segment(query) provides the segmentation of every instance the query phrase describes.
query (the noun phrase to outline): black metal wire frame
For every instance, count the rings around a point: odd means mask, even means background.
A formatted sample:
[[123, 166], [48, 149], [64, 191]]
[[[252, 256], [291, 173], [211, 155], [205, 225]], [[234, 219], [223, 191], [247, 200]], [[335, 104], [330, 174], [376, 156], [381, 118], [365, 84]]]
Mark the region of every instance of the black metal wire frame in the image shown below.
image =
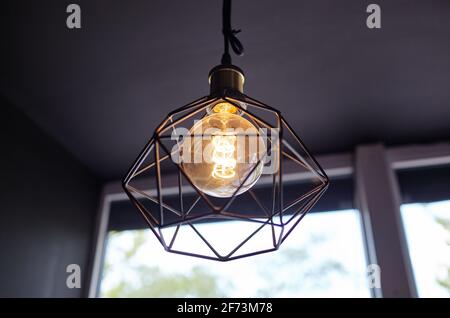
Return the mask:
[[[269, 252], [277, 250], [287, 237], [325, 192], [329, 184], [329, 180], [325, 172], [302, 141], [277, 110], [244, 94], [234, 91], [223, 90], [220, 94], [205, 96], [171, 112], [156, 129], [153, 136], [143, 149], [129, 170], [122, 182], [123, 188], [132, 203], [137, 209], [159, 241], [168, 252], [220, 261], [227, 261]], [[228, 210], [237, 197], [239, 192], [251, 174], [264, 162], [267, 152], [255, 164], [231, 197], [222, 205], [214, 204], [211, 198], [198, 189], [184, 170], [182, 164], [173, 162], [171, 158], [172, 153], [162, 142], [170, 137], [169, 130], [174, 131], [178, 125], [196, 116], [204, 117], [211, 106], [222, 101], [230, 103], [239, 109], [240, 113], [258, 128], [278, 128], [277, 159], [278, 166], [272, 178], [271, 204], [267, 208], [252, 189], [248, 190], [249, 197], [254, 200], [259, 210], [254, 213], [243, 213]], [[223, 255], [212, 245], [196, 226], [196, 221], [221, 220], [227, 222], [244, 222], [260, 224], [255, 230], [227, 253]], [[301, 193], [297, 198], [288, 202], [283, 202], [283, 158], [289, 159], [300, 166], [302, 170], [309, 171], [318, 184], [305, 193]], [[165, 161], [171, 162], [177, 171], [177, 186], [180, 209], [175, 208], [164, 202], [164, 190], [161, 183], [161, 163]], [[194, 251], [178, 250], [175, 244], [181, 228], [187, 227], [193, 230], [211, 253], [207, 255]], [[271, 228], [270, 244], [259, 250], [239, 254], [239, 250], [266, 226]], [[155, 175], [150, 177], [156, 179], [156, 191], [156, 196], [131, 184], [133, 180], [151, 169], [155, 169]], [[184, 199], [183, 178], [194, 191], [196, 198], [190, 205]], [[251, 109], [268, 111], [276, 121], [276, 126], [271, 125], [254, 113]], [[150, 212], [140, 200], [149, 200], [159, 205], [159, 211]], [[196, 214], [192, 213], [202, 200], [210, 210]], [[175, 226], [172, 237], [167, 237], [162, 230]], [[283, 136], [287, 133], [292, 136], [296, 145], [289, 144]], [[294, 146], [299, 147], [303, 155], [296, 151]], [[172, 217], [172, 221], [165, 221], [166, 216]], [[149, 163], [145, 163], [148, 158], [153, 160]], [[271, 134], [269, 142], [273, 143]]]

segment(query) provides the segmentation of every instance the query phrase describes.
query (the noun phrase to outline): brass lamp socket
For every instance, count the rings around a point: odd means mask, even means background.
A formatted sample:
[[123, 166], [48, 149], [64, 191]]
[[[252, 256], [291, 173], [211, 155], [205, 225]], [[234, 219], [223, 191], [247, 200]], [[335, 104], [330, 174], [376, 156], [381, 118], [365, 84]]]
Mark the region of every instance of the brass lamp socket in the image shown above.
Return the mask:
[[224, 89], [233, 90], [243, 93], [243, 87], [245, 79], [244, 76], [243, 71], [239, 68], [233, 65], [218, 65], [211, 70], [209, 74], [210, 95], [223, 93]]

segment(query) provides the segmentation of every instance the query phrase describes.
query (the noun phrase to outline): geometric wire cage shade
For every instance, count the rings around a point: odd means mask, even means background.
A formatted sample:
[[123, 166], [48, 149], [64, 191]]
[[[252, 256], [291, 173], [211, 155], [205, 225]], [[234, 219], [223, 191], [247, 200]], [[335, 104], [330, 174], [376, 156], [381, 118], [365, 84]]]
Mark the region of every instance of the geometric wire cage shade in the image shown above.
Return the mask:
[[[291, 232], [325, 192], [329, 184], [328, 177], [300, 139], [277, 110], [246, 95], [239, 90], [226, 88], [214, 91], [209, 95], [201, 98], [170, 113], [156, 129], [153, 136], [146, 145], [130, 169], [123, 181], [124, 190], [164, 248], [169, 252], [221, 261], [227, 261], [277, 250]], [[197, 187], [181, 161], [177, 159], [182, 151], [183, 140], [178, 131], [192, 126], [207, 115], [214, 105], [224, 102], [234, 106], [242, 117], [257, 127], [259, 135], [264, 137], [265, 145], [263, 153], [242, 178], [231, 197], [217, 197], [209, 195]], [[288, 169], [290, 178], [297, 173], [303, 177], [302, 184], [295, 196], [291, 191], [284, 191], [284, 183], [291, 181], [286, 179]], [[263, 172], [260, 178], [246, 191], [241, 193], [242, 188], [253, 172], [262, 167]], [[167, 200], [175, 195], [178, 200]], [[205, 226], [206, 222], [215, 226]]]

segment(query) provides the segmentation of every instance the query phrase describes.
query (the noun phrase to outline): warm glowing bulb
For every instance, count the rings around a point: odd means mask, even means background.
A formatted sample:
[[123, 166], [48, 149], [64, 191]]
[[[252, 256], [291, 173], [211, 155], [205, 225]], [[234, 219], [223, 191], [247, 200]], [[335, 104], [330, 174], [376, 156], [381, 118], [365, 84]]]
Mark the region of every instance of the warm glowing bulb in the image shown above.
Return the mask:
[[[262, 173], [263, 167], [263, 156], [266, 150], [265, 144], [257, 128], [248, 120], [238, 114], [238, 108], [228, 103], [222, 102], [215, 105], [209, 115], [196, 122], [185, 137], [181, 146], [181, 163], [184, 171], [194, 185], [203, 192], [214, 197], [230, 197], [235, 193], [240, 194], [246, 191], [257, 182]], [[241, 184], [241, 188], [237, 191]]]
[[228, 113], [235, 114], [238, 112], [238, 108], [235, 106], [229, 103], [225, 102], [220, 102], [213, 106], [212, 111], [215, 113]]

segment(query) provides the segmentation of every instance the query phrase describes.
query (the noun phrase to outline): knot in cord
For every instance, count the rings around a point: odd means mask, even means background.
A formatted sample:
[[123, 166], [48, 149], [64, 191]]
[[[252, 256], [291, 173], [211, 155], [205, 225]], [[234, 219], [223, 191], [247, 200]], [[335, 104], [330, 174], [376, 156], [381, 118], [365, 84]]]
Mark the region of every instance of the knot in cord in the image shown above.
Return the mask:
[[224, 51], [221, 63], [224, 64], [231, 64], [231, 57], [229, 53], [229, 48], [230, 44], [234, 53], [239, 56], [243, 56], [244, 48], [242, 44], [236, 36], [242, 30], [236, 30], [231, 28], [231, 0], [224, 0], [223, 5], [223, 16], [222, 14], [223, 22], [223, 26], [222, 31], [224, 38]]

